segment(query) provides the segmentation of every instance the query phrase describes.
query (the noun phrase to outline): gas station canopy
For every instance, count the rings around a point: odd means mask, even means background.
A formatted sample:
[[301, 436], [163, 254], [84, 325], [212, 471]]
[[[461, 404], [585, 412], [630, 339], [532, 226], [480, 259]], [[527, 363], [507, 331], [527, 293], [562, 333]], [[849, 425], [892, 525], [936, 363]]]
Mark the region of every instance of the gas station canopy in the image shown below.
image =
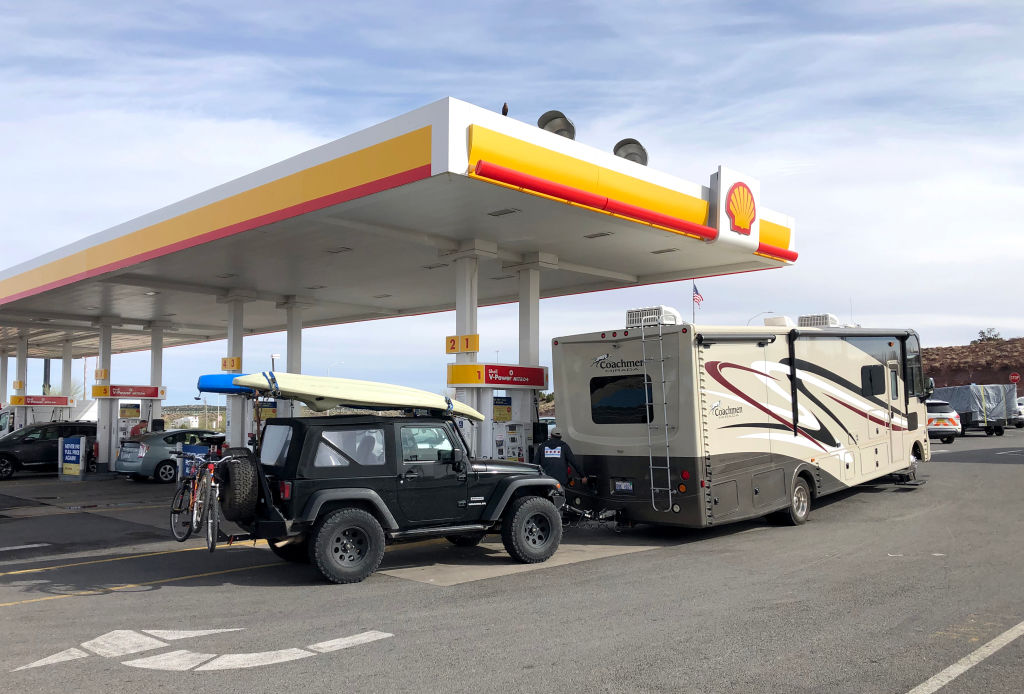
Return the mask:
[[518, 270], [539, 269], [541, 298], [783, 266], [796, 260], [793, 219], [762, 207], [758, 181], [720, 166], [706, 185], [691, 183], [537, 127], [450, 98], [442, 100], [338, 140], [0, 272], [0, 351], [11, 353], [20, 333], [28, 335], [28, 357], [62, 357], [62, 345], [70, 339], [74, 358], [98, 354], [100, 325], [112, 326], [112, 352], [150, 349], [150, 327], [162, 327], [164, 347], [226, 338], [226, 302], [245, 300], [245, 334], [284, 331], [282, 306], [301, 305], [306, 327], [455, 309], [455, 259], [468, 256], [478, 258], [478, 305], [519, 301]]

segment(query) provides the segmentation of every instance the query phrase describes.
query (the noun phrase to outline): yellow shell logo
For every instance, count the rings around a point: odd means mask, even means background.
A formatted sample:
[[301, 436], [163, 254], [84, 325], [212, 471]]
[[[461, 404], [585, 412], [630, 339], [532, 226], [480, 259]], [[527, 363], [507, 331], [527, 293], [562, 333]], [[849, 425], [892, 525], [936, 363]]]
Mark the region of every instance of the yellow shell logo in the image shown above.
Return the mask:
[[741, 182], [733, 185], [728, 192], [726, 204], [726, 212], [730, 220], [730, 226], [732, 230], [743, 234], [750, 234], [752, 225], [756, 217], [756, 212], [753, 194], [748, 186]]

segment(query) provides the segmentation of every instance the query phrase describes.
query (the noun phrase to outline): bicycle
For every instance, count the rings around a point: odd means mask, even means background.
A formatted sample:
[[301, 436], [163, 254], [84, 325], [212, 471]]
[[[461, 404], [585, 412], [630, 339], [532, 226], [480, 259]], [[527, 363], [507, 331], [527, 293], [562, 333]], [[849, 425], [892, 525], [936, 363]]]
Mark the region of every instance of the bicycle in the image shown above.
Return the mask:
[[207, 548], [212, 553], [215, 549], [219, 532], [219, 482], [217, 478], [216, 467], [223, 460], [211, 461], [203, 454], [183, 453], [183, 477], [172, 500], [170, 512], [170, 523], [172, 534], [178, 542], [183, 542], [205, 525]]

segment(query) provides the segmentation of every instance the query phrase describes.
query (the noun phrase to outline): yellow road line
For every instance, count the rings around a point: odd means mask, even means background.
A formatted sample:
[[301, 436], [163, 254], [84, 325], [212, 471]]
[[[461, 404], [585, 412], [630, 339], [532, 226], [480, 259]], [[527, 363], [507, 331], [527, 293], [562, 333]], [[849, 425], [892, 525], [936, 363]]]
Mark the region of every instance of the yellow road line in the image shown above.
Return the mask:
[[[26, 574], [46, 571], [56, 569], [67, 568], [126, 560], [151, 557], [192, 551], [207, 550], [206, 546], [195, 547], [178, 549], [101, 559], [35, 568], [17, 570], [0, 573], [0, 577], [4, 576]], [[243, 547], [251, 548], [255, 545], [237, 543], [226, 547], [234, 548]], [[266, 540], [260, 540], [255, 544], [260, 545], [266, 544]]]
[[274, 562], [272, 563], [235, 568], [176, 577], [111, 587], [43, 597], [4, 603], [0, 603], [0, 608], [51, 600], [80, 596], [99, 595], [118, 591], [164, 583], [200, 578], [274, 566], [287, 566], [285, 562]]

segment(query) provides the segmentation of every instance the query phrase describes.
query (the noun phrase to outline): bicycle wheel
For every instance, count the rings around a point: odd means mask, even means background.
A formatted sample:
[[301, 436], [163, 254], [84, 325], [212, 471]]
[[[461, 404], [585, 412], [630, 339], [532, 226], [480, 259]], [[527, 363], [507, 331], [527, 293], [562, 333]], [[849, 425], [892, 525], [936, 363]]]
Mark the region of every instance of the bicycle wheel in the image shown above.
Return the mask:
[[191, 504], [192, 498], [191, 487], [187, 482], [183, 482], [178, 488], [172, 500], [170, 512], [170, 525], [173, 536], [178, 542], [184, 542], [192, 533], [191, 512], [192, 514]]
[[191, 525], [193, 532], [201, 532], [202, 524], [206, 520], [212, 483], [212, 479], [207, 471], [203, 471], [196, 483], [195, 500], [193, 506], [192, 522]]
[[207, 498], [208, 506], [206, 513], [207, 517], [206, 529], [206, 539], [208, 551], [212, 553], [216, 548], [219, 526], [219, 505], [217, 497], [217, 490], [214, 486]]

